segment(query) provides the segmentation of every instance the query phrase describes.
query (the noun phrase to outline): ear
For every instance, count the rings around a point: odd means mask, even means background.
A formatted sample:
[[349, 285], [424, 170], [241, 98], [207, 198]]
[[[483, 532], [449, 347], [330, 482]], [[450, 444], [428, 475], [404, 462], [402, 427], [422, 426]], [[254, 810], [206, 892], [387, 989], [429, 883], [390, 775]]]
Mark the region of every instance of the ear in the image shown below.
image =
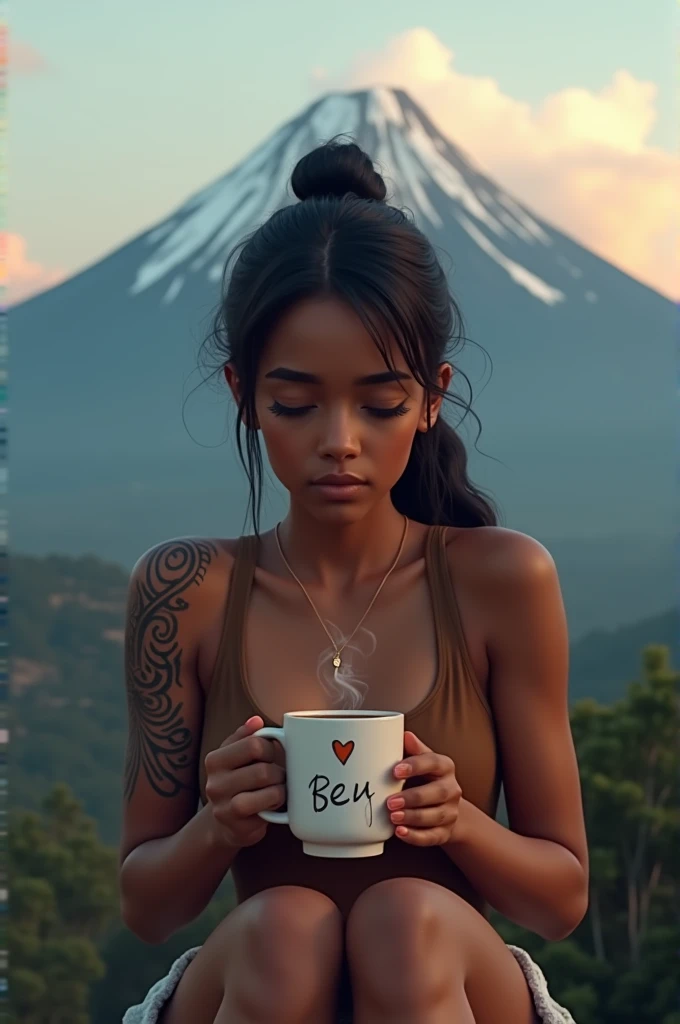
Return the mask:
[[[425, 393], [422, 407], [417, 429], [421, 432], [427, 432], [434, 424], [437, 420], [440, 413], [443, 398], [443, 394], [431, 394]], [[450, 385], [454, 371], [449, 363], [442, 363], [438, 370], [437, 379], [437, 383], [442, 392], [446, 392]]]
[[[242, 391], [238, 375], [232, 363], [227, 363], [224, 367], [223, 371], [227, 384], [238, 407], [241, 401]], [[256, 430], [259, 429], [259, 424], [256, 419], [253, 424], [249, 424], [244, 416], [243, 422], [246, 427], [251, 427]]]

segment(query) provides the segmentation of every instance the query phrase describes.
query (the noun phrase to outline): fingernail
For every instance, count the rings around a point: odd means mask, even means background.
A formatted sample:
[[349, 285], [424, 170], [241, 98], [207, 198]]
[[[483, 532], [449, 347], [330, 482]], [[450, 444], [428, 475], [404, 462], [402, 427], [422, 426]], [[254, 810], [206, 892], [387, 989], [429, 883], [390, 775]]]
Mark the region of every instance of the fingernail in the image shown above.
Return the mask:
[[396, 834], [400, 836], [405, 836], [408, 834], [408, 830], [405, 826], [401, 826], [396, 829]]
[[388, 799], [387, 803], [389, 810], [397, 810], [405, 806], [405, 801], [403, 797], [397, 796], [393, 796]]
[[405, 816], [404, 812], [398, 811], [391, 814], [391, 819], [394, 824], [397, 824], [403, 821]]
[[394, 774], [398, 777], [403, 777], [408, 776], [411, 772], [411, 766], [405, 763], [401, 763], [396, 766], [394, 770]]

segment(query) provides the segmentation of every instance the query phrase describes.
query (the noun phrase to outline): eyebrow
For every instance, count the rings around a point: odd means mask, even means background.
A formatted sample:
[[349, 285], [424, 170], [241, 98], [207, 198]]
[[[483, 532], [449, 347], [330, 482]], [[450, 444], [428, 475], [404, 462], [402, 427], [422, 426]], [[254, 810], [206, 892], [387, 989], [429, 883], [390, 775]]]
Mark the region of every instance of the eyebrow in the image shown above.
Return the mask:
[[[322, 383], [320, 378], [313, 374], [284, 367], [279, 367], [272, 370], [265, 375], [266, 378], [290, 382], [314, 384]], [[387, 369], [388, 370], [355, 379], [354, 384], [360, 386], [385, 384], [412, 379], [411, 375], [403, 371]]]

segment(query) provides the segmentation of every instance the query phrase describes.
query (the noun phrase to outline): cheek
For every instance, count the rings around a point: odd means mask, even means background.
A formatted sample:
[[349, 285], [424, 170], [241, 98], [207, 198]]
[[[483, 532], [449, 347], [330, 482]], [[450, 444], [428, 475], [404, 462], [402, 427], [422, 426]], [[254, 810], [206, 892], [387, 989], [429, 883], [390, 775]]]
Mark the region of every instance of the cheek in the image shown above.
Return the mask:
[[306, 443], [304, 431], [290, 429], [290, 424], [283, 420], [272, 420], [269, 416], [265, 427], [261, 427], [262, 437], [271, 466], [278, 478], [282, 480], [295, 474], [296, 468], [304, 457], [308, 450], [308, 440]]
[[384, 466], [385, 475], [399, 477], [405, 468], [409, 458], [416, 432], [417, 423], [413, 418], [406, 416], [399, 419], [387, 429], [376, 434], [372, 442], [373, 456], [376, 464]]

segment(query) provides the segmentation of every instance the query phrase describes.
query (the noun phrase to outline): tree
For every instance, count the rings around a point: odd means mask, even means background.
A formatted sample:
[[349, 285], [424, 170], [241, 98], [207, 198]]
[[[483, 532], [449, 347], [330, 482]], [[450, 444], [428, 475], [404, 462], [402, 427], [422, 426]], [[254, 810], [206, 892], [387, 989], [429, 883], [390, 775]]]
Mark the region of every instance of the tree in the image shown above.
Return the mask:
[[8, 851], [11, 880], [12, 913], [8, 931], [11, 1020], [23, 1024], [90, 1024], [88, 1005], [90, 985], [104, 974], [104, 966], [96, 947], [117, 910], [116, 854], [100, 842], [93, 824], [66, 786], [59, 784], [44, 801], [42, 814], [18, 812], [10, 820]]
[[[638, 968], [650, 927], [665, 920], [665, 901], [677, 893], [680, 870], [680, 702], [678, 692], [678, 674], [671, 669], [668, 649], [648, 646], [643, 656], [643, 680], [632, 684], [625, 699], [606, 709], [589, 700], [577, 704], [571, 719], [579, 758], [592, 862], [590, 919], [594, 952], [601, 960], [607, 960], [609, 943], [630, 969]], [[626, 948], [621, 950], [621, 924], [625, 928]], [[606, 930], [602, 922], [606, 918], [610, 926]]]
[[574, 705], [571, 718], [581, 777], [590, 855], [590, 902], [587, 918], [568, 941], [548, 945], [501, 920], [498, 927], [505, 939], [526, 947], [545, 970], [555, 997], [572, 1011], [579, 1024], [680, 1024], [680, 713], [679, 674], [672, 669], [668, 648], [650, 645], [643, 654], [641, 679], [629, 685], [625, 698], [608, 707], [586, 699]]

